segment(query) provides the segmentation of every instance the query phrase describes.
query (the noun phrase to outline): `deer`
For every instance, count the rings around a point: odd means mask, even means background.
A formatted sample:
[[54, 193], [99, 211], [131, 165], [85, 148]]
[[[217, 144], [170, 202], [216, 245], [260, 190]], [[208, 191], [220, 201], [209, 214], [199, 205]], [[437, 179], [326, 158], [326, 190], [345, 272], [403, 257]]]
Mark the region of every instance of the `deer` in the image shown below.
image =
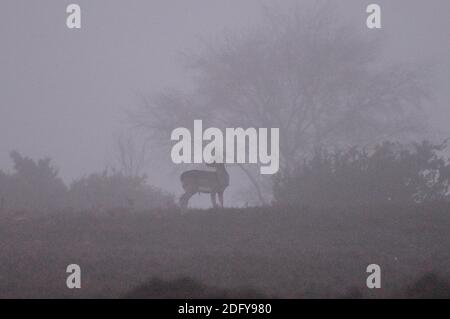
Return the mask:
[[216, 195], [218, 195], [219, 201], [222, 208], [224, 207], [223, 200], [223, 195], [225, 190], [229, 185], [229, 176], [223, 163], [217, 163], [215, 162], [211, 164], [205, 164], [209, 167], [214, 167], [216, 172], [201, 170], [191, 170], [183, 172], [180, 177], [183, 188], [185, 192], [180, 199], [180, 206], [185, 209], [188, 205], [190, 198], [196, 193], [209, 193], [211, 198], [211, 202], [214, 208], [217, 208]]

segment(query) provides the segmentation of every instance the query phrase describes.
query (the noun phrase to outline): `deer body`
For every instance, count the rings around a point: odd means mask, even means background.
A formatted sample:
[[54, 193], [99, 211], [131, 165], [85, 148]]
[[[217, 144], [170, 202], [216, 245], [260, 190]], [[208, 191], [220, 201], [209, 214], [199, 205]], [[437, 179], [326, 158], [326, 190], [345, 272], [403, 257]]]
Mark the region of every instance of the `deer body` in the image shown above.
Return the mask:
[[191, 197], [196, 193], [209, 193], [211, 197], [212, 206], [217, 207], [216, 198], [217, 193], [221, 207], [223, 207], [223, 194], [229, 183], [229, 176], [225, 168], [224, 164], [216, 164], [207, 164], [208, 166], [215, 167], [216, 171], [215, 172], [199, 170], [193, 170], [187, 171], [181, 174], [180, 179], [185, 192], [180, 199], [180, 205], [182, 208], [186, 208]]

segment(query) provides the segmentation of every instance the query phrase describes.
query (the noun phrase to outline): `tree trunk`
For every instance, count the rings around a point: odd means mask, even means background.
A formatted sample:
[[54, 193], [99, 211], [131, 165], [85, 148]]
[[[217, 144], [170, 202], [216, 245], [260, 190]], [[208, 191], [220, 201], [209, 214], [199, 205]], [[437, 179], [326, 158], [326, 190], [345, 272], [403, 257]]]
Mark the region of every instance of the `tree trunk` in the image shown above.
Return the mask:
[[266, 201], [265, 201], [261, 191], [260, 185], [259, 185], [254, 176], [252, 176], [251, 172], [248, 171], [242, 164], [238, 164], [238, 165], [243, 171], [246, 175], [255, 188], [258, 198], [262, 205], [266, 205]]

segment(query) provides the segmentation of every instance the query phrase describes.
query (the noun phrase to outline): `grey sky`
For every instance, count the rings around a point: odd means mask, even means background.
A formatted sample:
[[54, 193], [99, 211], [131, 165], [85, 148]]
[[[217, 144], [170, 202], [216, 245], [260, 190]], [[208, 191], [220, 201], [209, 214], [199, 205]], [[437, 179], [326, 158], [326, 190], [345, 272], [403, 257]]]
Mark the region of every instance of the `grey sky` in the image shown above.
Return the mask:
[[[179, 53], [197, 47], [201, 37], [218, 37], [226, 29], [241, 31], [258, 22], [262, 1], [254, 0], [129, 0], [64, 1], [50, 0], [31, 1], [17, 0], [3, 0], [0, 7], [0, 168], [10, 168], [9, 152], [14, 149], [34, 158], [51, 156], [66, 180], [103, 168], [110, 163], [110, 150], [114, 133], [127, 127], [123, 110], [134, 108], [139, 102], [138, 94], [150, 95], [170, 85], [187, 86]], [[390, 38], [386, 48], [387, 58], [411, 61], [431, 61], [437, 64], [433, 93], [437, 107], [430, 109], [435, 125], [445, 129], [450, 118], [450, 0], [349, 1], [331, 1], [339, 4], [339, 16], [346, 17], [355, 28], [365, 28], [365, 7], [370, 3], [381, 3], [383, 11], [383, 30]], [[80, 4], [82, 11], [82, 30], [67, 30], [65, 23], [65, 7], [72, 2]], [[306, 1], [271, 1], [278, 6], [287, 6], [292, 2]]]

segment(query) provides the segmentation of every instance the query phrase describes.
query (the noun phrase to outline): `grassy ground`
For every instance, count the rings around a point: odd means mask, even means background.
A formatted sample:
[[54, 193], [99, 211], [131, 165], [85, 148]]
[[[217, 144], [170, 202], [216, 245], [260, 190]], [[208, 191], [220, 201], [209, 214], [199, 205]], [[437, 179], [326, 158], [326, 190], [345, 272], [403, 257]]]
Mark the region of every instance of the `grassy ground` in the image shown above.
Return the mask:
[[[419, 206], [394, 206], [340, 208], [325, 210], [274, 208], [256, 208], [213, 210], [192, 210], [183, 215], [178, 211], [128, 212], [119, 210], [111, 213], [81, 212], [63, 212], [46, 216], [3, 214], [0, 218], [0, 298], [103, 297], [258, 297], [309, 298], [362, 297], [376, 298], [393, 297], [450, 297], [450, 203]], [[80, 264], [82, 271], [82, 289], [66, 289], [66, 266], [73, 263]], [[382, 289], [366, 289], [366, 266], [373, 263], [380, 265], [382, 270]]]

